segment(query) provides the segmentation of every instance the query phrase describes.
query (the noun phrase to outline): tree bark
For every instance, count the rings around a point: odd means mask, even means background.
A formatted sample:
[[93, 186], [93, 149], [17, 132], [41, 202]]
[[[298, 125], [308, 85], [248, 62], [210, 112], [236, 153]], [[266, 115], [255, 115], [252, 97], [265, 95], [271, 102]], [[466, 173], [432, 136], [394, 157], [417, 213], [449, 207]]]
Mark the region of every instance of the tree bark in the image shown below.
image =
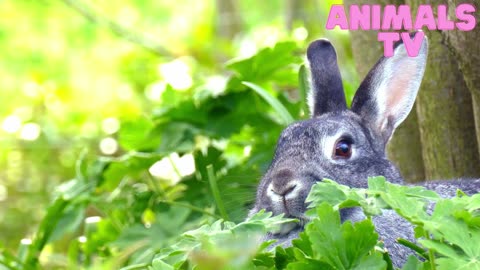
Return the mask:
[[472, 95], [475, 123], [475, 127], [477, 140], [477, 144], [480, 145], [480, 14], [478, 10], [480, 3], [478, 0], [448, 0], [449, 10], [449, 18], [455, 18], [455, 7], [462, 3], [468, 3], [473, 5], [478, 9], [474, 14], [477, 22], [476, 27], [471, 31], [441, 31], [446, 43], [450, 50], [456, 58], [458, 64], [466, 84]]
[[286, 21], [285, 22], [287, 31], [292, 31], [295, 27], [304, 26], [308, 31], [308, 35], [309, 39], [315, 38], [319, 36], [323, 29], [323, 25], [318, 23], [318, 19], [320, 16], [320, 11], [317, 0], [285, 0]]
[[[390, 159], [396, 164], [405, 180], [409, 182], [425, 181], [424, 167], [421, 148], [420, 134], [417, 121], [415, 105], [405, 122], [398, 127], [388, 145], [387, 149], [387, 153]], [[365, 77], [368, 72], [383, 54], [383, 45], [377, 39], [377, 31], [350, 31], [352, 42], [353, 53], [356, 63], [356, 67], [360, 78]], [[390, 4], [399, 5], [405, 3], [400, 0], [364, 0], [360, 1], [344, 0], [347, 11], [350, 4], [379, 4], [383, 5]]]
[[216, 17], [216, 31], [219, 36], [229, 40], [235, 37], [235, 35], [239, 33], [242, 29], [242, 20], [238, 10], [237, 0], [216, 0], [216, 8], [217, 12]]
[[[464, 80], [462, 73], [459, 69], [456, 57], [450, 51], [440, 31], [425, 31], [429, 38], [429, 53], [425, 75], [417, 99], [417, 111], [422, 147], [422, 154], [425, 167], [425, 174], [427, 179], [442, 179], [466, 176], [478, 176], [480, 164], [476, 138], [471, 95]], [[414, 14], [419, 4], [425, 4], [423, 0], [407, 0]], [[469, 48], [461, 53], [469, 56]], [[437, 0], [435, 4], [440, 4]]]

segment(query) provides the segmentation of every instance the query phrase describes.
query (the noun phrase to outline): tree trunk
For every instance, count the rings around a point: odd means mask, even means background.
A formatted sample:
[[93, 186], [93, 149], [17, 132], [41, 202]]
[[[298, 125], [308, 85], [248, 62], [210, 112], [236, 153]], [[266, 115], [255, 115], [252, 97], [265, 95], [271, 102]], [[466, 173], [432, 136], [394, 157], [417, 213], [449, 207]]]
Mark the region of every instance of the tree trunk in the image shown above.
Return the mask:
[[[442, 179], [466, 176], [478, 176], [480, 164], [476, 136], [474, 132], [475, 129], [471, 96], [458, 65], [456, 58], [445, 44], [445, 40], [439, 31], [425, 31], [429, 38], [429, 53], [425, 75], [417, 99], [417, 111], [425, 173], [427, 179]], [[407, 0], [414, 14], [419, 4], [424, 4], [424, 0]], [[470, 49], [466, 48], [462, 53], [468, 57]]]
[[[418, 127], [416, 111], [414, 106], [414, 108], [403, 124], [398, 127], [388, 145], [387, 152], [390, 159], [396, 164], [405, 180], [409, 182], [425, 181], [424, 166], [422, 156], [420, 136]], [[365, 77], [368, 72], [383, 54], [383, 45], [377, 39], [377, 31], [350, 31], [352, 42], [353, 54], [356, 61], [357, 70], [360, 78]], [[348, 13], [348, 5], [353, 4], [380, 4], [384, 5], [389, 4], [399, 5], [405, 2], [398, 0], [364, 0], [360, 1], [344, 0], [345, 5]]]
[[237, 0], [216, 0], [216, 12], [217, 10], [216, 19], [216, 29], [217, 35], [226, 39], [231, 40], [238, 33], [242, 30], [242, 22], [241, 17], [238, 11]]
[[475, 28], [471, 31], [466, 32], [462, 31], [443, 31], [441, 32], [450, 50], [455, 56], [464, 79], [468, 88], [472, 94], [474, 113], [477, 142], [480, 146], [480, 14], [478, 10], [480, 2], [477, 0], [449, 0], [449, 18], [455, 18], [455, 7], [462, 3], [470, 3], [477, 7], [477, 12], [474, 13], [476, 18], [477, 24]]
[[318, 23], [318, 19], [320, 16], [320, 11], [317, 0], [285, 0], [286, 22], [286, 28], [290, 33], [294, 28], [302, 26], [308, 30], [308, 35], [309, 39], [315, 38], [319, 36], [322, 31], [324, 26]]

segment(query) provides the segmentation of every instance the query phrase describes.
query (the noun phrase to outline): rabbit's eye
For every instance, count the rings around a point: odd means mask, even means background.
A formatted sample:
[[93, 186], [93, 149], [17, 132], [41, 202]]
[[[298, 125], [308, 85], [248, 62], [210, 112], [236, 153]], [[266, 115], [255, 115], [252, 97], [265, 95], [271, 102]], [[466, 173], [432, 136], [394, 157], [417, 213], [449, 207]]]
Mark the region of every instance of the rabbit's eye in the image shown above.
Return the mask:
[[347, 159], [351, 157], [352, 153], [352, 144], [351, 140], [345, 139], [341, 139], [336, 142], [334, 152], [334, 159]]

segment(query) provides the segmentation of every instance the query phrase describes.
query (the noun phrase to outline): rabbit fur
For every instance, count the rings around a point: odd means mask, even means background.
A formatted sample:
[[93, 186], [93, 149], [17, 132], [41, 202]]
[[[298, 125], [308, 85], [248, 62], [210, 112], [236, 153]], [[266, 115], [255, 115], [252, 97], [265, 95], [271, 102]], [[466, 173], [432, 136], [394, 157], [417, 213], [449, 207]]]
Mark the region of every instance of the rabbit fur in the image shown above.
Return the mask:
[[[388, 58], [383, 56], [371, 70], [359, 87], [354, 97], [350, 110], [347, 107], [335, 50], [329, 41], [322, 39], [312, 42], [306, 51], [311, 74], [311, 87], [312, 91], [310, 95], [311, 119], [294, 123], [285, 128], [279, 138], [272, 162], [257, 188], [256, 201], [250, 215], [262, 209], [300, 220], [299, 225], [286, 224], [277, 234], [268, 233], [263, 240], [278, 239], [277, 245], [289, 246], [303, 229], [303, 225], [308, 221], [304, 214], [307, 207], [305, 200], [313, 184], [325, 178], [332, 179], [341, 184], [354, 188], [366, 188], [368, 176], [384, 176], [388, 181], [402, 185], [404, 181], [399, 171], [386, 155], [386, 146], [396, 127], [405, 119], [412, 108], [424, 73], [428, 51], [428, 41], [424, 36], [419, 54], [415, 57], [409, 57], [402, 41], [395, 44], [394, 55]], [[385, 210], [382, 215], [373, 218], [379, 237], [383, 240], [395, 266], [400, 267], [413, 252], [395, 241], [399, 237], [414, 241], [412, 226], [392, 210]], [[476, 194], [480, 188], [480, 179], [464, 180], [425, 182], [420, 184], [439, 193], [443, 197], [454, 197], [458, 188], [469, 194]], [[341, 209], [341, 221], [350, 220], [357, 221], [365, 218], [362, 211], [357, 208]]]

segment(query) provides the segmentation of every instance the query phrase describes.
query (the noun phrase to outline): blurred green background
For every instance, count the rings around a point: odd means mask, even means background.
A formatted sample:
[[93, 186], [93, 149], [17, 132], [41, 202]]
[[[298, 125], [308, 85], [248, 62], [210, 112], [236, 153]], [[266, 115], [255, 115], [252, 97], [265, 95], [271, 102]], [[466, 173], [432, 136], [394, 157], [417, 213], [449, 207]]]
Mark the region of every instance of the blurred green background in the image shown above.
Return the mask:
[[[158, 184], [167, 195], [149, 196], [147, 201], [156, 198], [153, 204], [164, 202], [184, 202], [207, 211], [216, 212], [205, 176], [208, 165], [213, 166], [226, 210], [232, 220], [243, 220], [254, 197], [255, 186], [271, 159], [276, 140], [286, 121], [273, 105], [240, 82], [248, 81], [256, 84], [282, 104], [295, 120], [308, 117], [302, 91], [298, 90], [298, 73], [309, 41], [322, 37], [330, 38], [336, 47], [348, 99], [359, 82], [353, 66], [348, 31], [325, 31], [324, 27], [330, 5], [342, 1], [212, 0], [151, 1], [129, 0], [106, 1], [40, 0], [0, 0], [0, 156], [0, 245], [11, 251], [17, 250], [22, 238], [27, 245], [47, 212], [47, 207], [62, 189], [59, 185], [82, 175], [83, 161], [106, 161], [99, 174], [102, 178], [81, 205], [68, 232], [51, 244], [51, 250], [62, 249], [71, 238], [78, 236], [79, 219], [91, 216], [111, 217], [116, 215], [112, 205], [118, 203], [118, 211], [135, 208], [139, 214], [129, 219], [121, 219], [126, 229], [137, 223], [147, 225], [157, 219], [165, 210], [147, 203], [137, 209], [133, 202], [142, 200], [128, 196], [154, 190], [149, 181]], [[115, 192], [127, 193], [120, 203], [111, 198]]]

